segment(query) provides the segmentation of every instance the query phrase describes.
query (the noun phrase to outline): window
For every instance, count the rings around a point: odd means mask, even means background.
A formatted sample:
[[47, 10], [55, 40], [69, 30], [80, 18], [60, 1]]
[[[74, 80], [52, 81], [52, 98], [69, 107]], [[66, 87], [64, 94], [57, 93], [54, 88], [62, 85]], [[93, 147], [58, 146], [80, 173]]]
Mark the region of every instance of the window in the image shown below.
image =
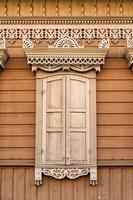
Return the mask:
[[82, 75], [78, 73], [70, 73], [46, 75], [46, 73], [42, 71], [42, 75], [37, 77], [37, 95], [36, 126], [37, 130], [36, 135], [36, 174], [44, 173], [45, 175], [49, 175], [60, 179], [66, 176], [69, 178], [76, 178], [83, 175], [87, 175], [91, 171], [93, 172], [91, 177], [93, 182], [96, 181], [96, 98], [96, 91], [95, 84], [96, 86], [95, 72], [91, 72], [87, 74]]
[[[24, 49], [27, 58], [27, 62], [32, 65], [32, 70], [38, 70], [36, 76], [36, 148], [35, 181], [38, 186], [42, 180], [42, 174], [51, 176], [60, 179], [66, 177], [73, 179], [90, 173], [90, 180], [91, 184], [95, 185], [97, 181], [97, 173], [96, 140], [96, 71], [99, 71], [102, 64], [104, 64], [108, 49], [102, 48], [88, 47], [84, 48], [79, 46], [74, 38], [63, 37], [55, 42], [54, 47], [44, 48], [39, 47], [37, 48], [28, 48]], [[59, 71], [58, 73], [54, 71]]]

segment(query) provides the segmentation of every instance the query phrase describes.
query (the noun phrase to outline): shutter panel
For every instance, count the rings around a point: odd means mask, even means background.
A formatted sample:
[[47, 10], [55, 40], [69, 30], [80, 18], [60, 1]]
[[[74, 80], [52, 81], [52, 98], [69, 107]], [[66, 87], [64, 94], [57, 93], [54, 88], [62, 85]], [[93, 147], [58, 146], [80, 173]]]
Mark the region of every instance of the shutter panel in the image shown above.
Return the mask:
[[67, 77], [66, 75], [66, 89], [67, 87], [66, 96], [66, 147], [66, 164], [89, 164], [90, 162], [90, 148], [89, 123], [89, 79], [83, 77], [77, 76], [68, 75]]
[[65, 77], [61, 76], [51, 76], [53, 77], [48, 77], [43, 80], [43, 131], [43, 145], [42, 143], [43, 150], [43, 154], [42, 158], [43, 164], [65, 164]]

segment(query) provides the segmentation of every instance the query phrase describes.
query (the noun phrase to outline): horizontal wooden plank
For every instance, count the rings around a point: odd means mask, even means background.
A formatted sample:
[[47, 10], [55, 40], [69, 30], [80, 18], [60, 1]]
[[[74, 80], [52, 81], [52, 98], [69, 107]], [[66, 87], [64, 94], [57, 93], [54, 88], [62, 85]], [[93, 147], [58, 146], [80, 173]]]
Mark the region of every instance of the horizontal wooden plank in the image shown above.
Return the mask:
[[20, 113], [22, 114], [0, 114], [0, 124], [35, 124], [35, 114], [29, 113], [31, 114], [27, 113], [24, 113], [26, 114]]
[[130, 160], [99, 160], [98, 162], [98, 166], [103, 166], [101, 167], [106, 166], [112, 167], [110, 166], [121, 167], [119, 166], [123, 167], [125, 166], [126, 167], [131, 166], [132, 168], [133, 164], [133, 160], [131, 159], [132, 160], [128, 159]]
[[97, 91], [118, 91], [116, 90], [120, 91], [124, 91], [122, 90], [127, 91], [133, 91], [133, 80], [97, 80]]
[[9, 160], [17, 160], [15, 159], [23, 160], [23, 159], [25, 160], [30, 159], [28, 160], [33, 160], [34, 158], [34, 153], [35, 155], [34, 148], [0, 148], [0, 161], [1, 159], [4, 160], [2, 159]]
[[133, 103], [97, 103], [97, 113], [133, 113]]
[[98, 158], [99, 162], [101, 160], [133, 160], [133, 149], [98, 149]]
[[23, 159], [24, 160], [20, 159], [22, 160], [18, 159], [12, 160], [7, 160], [1, 159], [0, 162], [0, 166], [4, 166], [5, 168], [5, 166], [12, 167], [10, 166], [17, 167], [15, 166], [19, 167], [17, 166], [21, 167], [24, 166], [22, 167], [29, 166], [34, 166], [35, 164], [35, 160], [33, 159], [25, 159], [27, 160]]
[[0, 75], [0, 81], [3, 80], [13, 80], [26, 79], [24, 80], [29, 79], [35, 79], [35, 73], [34, 73], [29, 69], [27, 67], [27, 71], [26, 69], [12, 70], [6, 70], [6, 67], [5, 70], [2, 71]]
[[25, 54], [23, 50], [23, 49], [18, 46], [19, 47], [15, 47], [11, 48], [13, 47], [8, 47], [7, 52], [10, 58], [23, 58], [21, 59], [25, 58]]
[[123, 91], [119, 92], [118, 91], [114, 92], [111, 91], [107, 92], [108, 91], [102, 92], [98, 92], [97, 90], [97, 102], [120, 102], [118, 103], [123, 102], [133, 102], [133, 92], [127, 92]]
[[104, 79], [102, 80], [111, 79], [115, 79], [113, 80], [118, 79], [125, 79], [123, 80], [133, 79], [133, 75], [132, 71], [128, 68], [120, 69], [108, 69], [108, 66], [106, 67], [105, 68], [101, 70], [101, 72], [97, 74], [97, 80]]
[[103, 67], [102, 71], [98, 74], [100, 77], [100, 73], [105, 69], [128, 69], [127, 60], [124, 58], [117, 58], [113, 57], [115, 58], [107, 58], [104, 66]]
[[125, 45], [123, 45], [123, 42], [120, 42], [120, 45], [118, 42], [117, 45], [113, 44], [113, 41], [109, 49], [109, 51], [107, 55], [107, 57], [111, 58], [115, 57], [116, 58], [123, 58], [125, 53]]
[[97, 138], [98, 144], [98, 148], [133, 148], [133, 137], [99, 137]]
[[5, 64], [5, 69], [19, 69], [17, 70], [23, 69], [27, 69], [25, 70], [30, 69], [29, 66], [28, 64], [27, 66], [27, 62], [26, 58], [22, 59], [17, 59], [19, 58], [15, 59], [11, 59], [11, 58], [7, 60]]
[[12, 146], [12, 148], [15, 147], [35, 147], [35, 140], [34, 136], [26, 136], [28, 137], [21, 136], [17, 137], [19, 136], [6, 136], [8, 137], [1, 136], [0, 139], [0, 148], [7, 147], [11, 148]]
[[27, 103], [0, 103], [0, 113], [21, 113], [25, 112], [27, 113], [31, 112], [35, 112], [35, 103], [29, 103], [25, 102]]
[[0, 91], [0, 102], [34, 102], [35, 100], [35, 91]]
[[35, 80], [2, 80], [4, 81], [0, 81], [0, 91], [7, 90], [13, 90], [13, 91], [17, 90], [21, 91], [26, 90], [35, 90]]
[[0, 125], [0, 136], [19, 136], [21, 135], [26, 136], [30, 135], [34, 136], [35, 134], [35, 125], [27, 125], [29, 124], [24, 125], [20, 125], [14, 124], [9, 125], [5, 124], [7, 125]]
[[98, 114], [97, 121], [98, 125], [121, 125], [119, 124], [124, 125], [133, 125], [133, 114]]
[[133, 126], [118, 126], [114, 125], [116, 126], [98, 126], [97, 129], [97, 135], [100, 136], [133, 136]]

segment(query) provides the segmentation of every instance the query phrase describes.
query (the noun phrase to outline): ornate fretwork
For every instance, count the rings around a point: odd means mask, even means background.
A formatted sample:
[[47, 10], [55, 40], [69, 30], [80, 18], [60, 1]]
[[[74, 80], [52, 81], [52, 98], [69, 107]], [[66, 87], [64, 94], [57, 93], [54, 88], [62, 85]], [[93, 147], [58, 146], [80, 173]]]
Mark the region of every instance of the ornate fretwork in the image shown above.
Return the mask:
[[75, 71], [84, 72], [91, 70], [91, 69], [100, 70], [100, 66], [104, 64], [108, 49], [96, 48], [36, 48], [32, 49], [25, 49], [25, 53], [27, 58], [27, 63], [32, 65], [32, 70], [42, 69], [42, 70], [50, 72], [56, 71], [60, 69], [64, 70], [68, 70], [71, 69]]
[[0, 49], [5, 49], [6, 47], [5, 38], [3, 37], [1, 38], [0, 39]]
[[114, 17], [109, 18], [107, 17], [103, 18], [92, 17], [94, 18], [88, 17], [81, 17], [83, 18], [77, 17], [57, 17], [45, 17], [45, 19], [40, 17], [34, 17], [30, 18], [23, 17], [23, 19], [21, 18], [12, 18], [7, 17], [3, 18], [0, 18], [0, 38], [4, 37], [11, 43], [15, 42], [17, 39], [28, 38], [35, 41], [37, 43], [41, 42], [43, 40], [47, 40], [50, 44], [61, 38], [66, 37], [73, 38], [77, 40], [78, 42], [82, 39], [88, 41], [89, 43], [96, 39], [100, 40], [108, 38], [115, 43], [119, 42], [120, 39], [125, 39], [128, 37], [133, 37], [133, 19], [131, 18], [112, 18]]
[[75, 179], [81, 176], [85, 176], [86, 175], [89, 173], [90, 173], [90, 184], [95, 185], [97, 184], [97, 169], [96, 167], [86, 168], [87, 167], [83, 168], [46, 168], [36, 167], [35, 170], [35, 183], [38, 185], [42, 184], [42, 174], [46, 175], [47, 176], [51, 176], [57, 179], [62, 179], [66, 177], [70, 179]]
[[61, 38], [56, 41], [55, 42], [52, 46], [48, 46], [51, 48], [51, 47], [54, 48], [81, 48], [84, 46], [79, 46], [76, 40], [67, 36], [62, 38]]
[[133, 48], [133, 37], [128, 37], [127, 40], [127, 48]]
[[4, 49], [0, 49], [0, 67], [3, 68], [4, 68], [5, 61], [6, 61], [8, 57], [6, 51]]
[[26, 48], [24, 49], [29, 48], [33, 48], [33, 44], [31, 40], [28, 38], [23, 38], [23, 42], [22, 44], [23, 48]]
[[48, 47], [52, 48], [50, 47], [55, 48], [83, 48], [83, 46], [79, 46], [76, 40], [67, 36], [65, 37], [63, 37], [59, 39], [51, 46]]
[[100, 42], [98, 46], [100, 48], [109, 48], [110, 47], [110, 43], [109, 38], [103, 38]]
[[[130, 44], [132, 48], [127, 48], [125, 56], [126, 56], [128, 63], [129, 67], [132, 68], [133, 71], [133, 48], [132, 44]], [[130, 42], [131, 42], [131, 41], [130, 40]]]
[[32, 28], [28, 29], [28, 27], [26, 27], [22, 29], [14, 28], [10, 29], [0, 29], [0, 37], [4, 37], [3, 36], [11, 43], [15, 42], [17, 39], [28, 38], [32, 39], [37, 43], [41, 42], [44, 39], [46, 39], [49, 43], [50, 44], [63, 37], [68, 37], [76, 39], [77, 41], [81, 41], [79, 40], [84, 39], [90, 43], [91, 42], [95, 39], [101, 40], [105, 38], [108, 38], [115, 43], [116, 43], [121, 39], [125, 39], [128, 37], [133, 37], [133, 29], [129, 28], [107, 28], [109, 27], [103, 29], [102, 26], [98, 28], [91, 28], [91, 26], [87, 26], [84, 28], [80, 28], [80, 26], [74, 25], [75, 28], [72, 28], [68, 26], [68, 28], [63, 25], [62, 24], [62, 28], [56, 28], [58, 27], [52, 28], [43, 28], [43, 25], [41, 29], [36, 25], [36, 28]]

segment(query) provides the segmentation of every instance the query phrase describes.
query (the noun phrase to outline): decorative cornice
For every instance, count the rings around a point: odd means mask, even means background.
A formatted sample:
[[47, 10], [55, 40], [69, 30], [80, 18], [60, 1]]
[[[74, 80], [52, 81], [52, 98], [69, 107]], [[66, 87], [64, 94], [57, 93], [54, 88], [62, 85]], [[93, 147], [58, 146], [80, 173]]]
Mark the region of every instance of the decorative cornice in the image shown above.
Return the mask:
[[99, 24], [133, 24], [133, 17], [115, 17], [111, 16], [107, 17], [71, 17], [58, 17], [60, 16], [54, 17], [32, 17], [24, 17], [26, 16], [20, 17], [10, 17], [6, 16], [8, 17], [0, 17], [0, 25], [25, 25], [34, 24], [32, 25], [38, 24], [42, 24], [40, 25], [47, 24], [58, 24], [56, 25], [63, 24]]
[[6, 51], [4, 49], [0, 49], [0, 66], [3, 70], [5, 62], [6, 61], [8, 57]]
[[71, 69], [73, 70], [81, 72], [85, 72], [91, 70], [91, 69], [100, 70], [100, 66], [104, 64], [105, 63], [105, 59], [107, 55], [108, 49], [96, 48], [26, 48], [28, 49], [24, 49], [27, 59], [27, 63], [32, 65], [32, 70], [42, 69], [42, 70], [50, 72], [60, 70], [58, 69], [67, 70]]
[[33, 40], [38, 43], [44, 39], [48, 41], [49, 43], [54, 42], [60, 38], [65, 37], [69, 37], [74, 38], [79, 41], [79, 40], [84, 39], [90, 43], [95, 39], [101, 40], [105, 38], [109, 39], [115, 43], [121, 39], [125, 39], [128, 37], [133, 37], [133, 17], [0, 17], [0, 38], [5, 38], [11, 43], [15, 42], [18, 39], [28, 38]]

